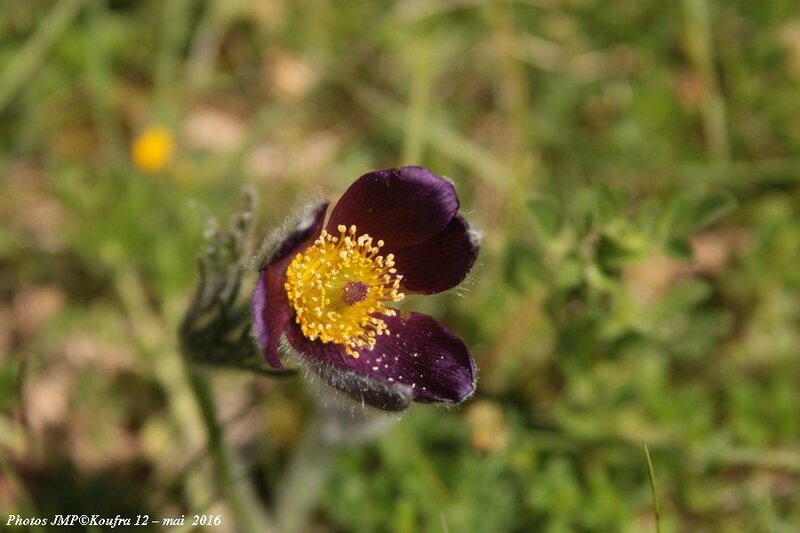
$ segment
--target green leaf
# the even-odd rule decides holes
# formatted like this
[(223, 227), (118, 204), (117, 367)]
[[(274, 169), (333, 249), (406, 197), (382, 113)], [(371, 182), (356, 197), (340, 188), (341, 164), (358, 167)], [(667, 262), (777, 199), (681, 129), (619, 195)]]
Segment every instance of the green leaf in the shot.
[(661, 221), (661, 234), (664, 239), (668, 239), (674, 236), (686, 236), (690, 231), (690, 225), (688, 222), (691, 218), (694, 207), (700, 200), (701, 193), (699, 189), (695, 187), (691, 187), (679, 191), (670, 198), (663, 213)]
[(623, 189), (614, 189), (605, 184), (599, 184), (594, 187), (595, 197), (595, 215), (597, 223), (602, 225), (613, 221), (621, 217), (630, 203), (630, 196), (628, 191)]
[(580, 188), (570, 198), (567, 208), (569, 212), (569, 221), (577, 236), (581, 237), (591, 231), (594, 225), (596, 205), (595, 194), (594, 190), (587, 188)]
[(693, 223), (692, 231), (697, 231), (705, 228), (716, 222), (735, 209), (736, 205), (735, 197), (731, 193), (719, 191), (711, 193), (701, 200), (694, 210)]
[(635, 235), (625, 239), (626, 235), (611, 235), (603, 234), (598, 241), (596, 247), (596, 260), (605, 272), (616, 272), (626, 264), (636, 260), (640, 257), (642, 247), (635, 242)]
[(708, 227), (719, 220), (735, 208), (736, 202), (734, 197), (730, 193), (719, 191), (704, 194), (697, 188), (690, 188), (676, 194), (669, 203), (662, 219), (662, 236), (667, 239), (674, 237), (684, 237)]
[(659, 314), (663, 317), (670, 316), (676, 314), (684, 314), (698, 306), (710, 296), (711, 292), (711, 288), (708, 282), (700, 279), (693, 279), (677, 285), (667, 293), (660, 303), (659, 308)]

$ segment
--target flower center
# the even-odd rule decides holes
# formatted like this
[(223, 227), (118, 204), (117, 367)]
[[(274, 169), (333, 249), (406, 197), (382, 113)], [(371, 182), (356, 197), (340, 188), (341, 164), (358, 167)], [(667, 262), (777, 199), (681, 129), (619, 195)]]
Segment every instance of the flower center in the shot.
[(345, 285), (342, 291), (342, 299), (346, 304), (352, 306), (366, 299), (369, 292), (369, 287), (361, 281), (351, 281)]
[(372, 348), (376, 343), (376, 336), (390, 333), (385, 322), (379, 315), (393, 316), (397, 313), (383, 304), (402, 300), (404, 296), (398, 289), (402, 276), (396, 274), (393, 255), (377, 255), (384, 243), (380, 240), (375, 243), (367, 233), (356, 237), (356, 227), (339, 225), (339, 237), (323, 231), (314, 244), (294, 258), (287, 270), (285, 289), (296, 314), (296, 320), (305, 336), (312, 340), (341, 344), (349, 355), (358, 358), (358, 348)]

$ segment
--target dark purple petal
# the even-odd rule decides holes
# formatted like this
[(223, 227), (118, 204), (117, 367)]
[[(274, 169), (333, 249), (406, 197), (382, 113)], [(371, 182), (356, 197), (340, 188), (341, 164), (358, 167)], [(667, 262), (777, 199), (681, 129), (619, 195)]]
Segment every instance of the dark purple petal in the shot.
[(291, 313), (285, 297), (279, 297), (280, 293), (285, 295), (285, 291), (280, 291), (280, 286), (275, 282), (281, 280), (274, 273), (270, 266), (260, 272), (259, 279), (253, 295), (252, 304), (252, 309), (255, 338), (262, 349), (267, 362), (274, 368), (283, 368), (278, 352), (279, 337), (286, 324), (291, 318)]
[(271, 264), (291, 256), (292, 258), (308, 246), (318, 237), (321, 232), (321, 227), (329, 202), (323, 202), (314, 206), (306, 213), (301, 218), (297, 224), (283, 240), (277, 248), (276, 253), (268, 260)]
[[(306, 338), (295, 323), (286, 329), (289, 342), (304, 358), (307, 363), (331, 385), (371, 405), (384, 408), (371, 402), (364, 388), (375, 387), (368, 393), (379, 396), (386, 391), (400, 387), (410, 392), (416, 402), (459, 403), (472, 394), (475, 388), (475, 368), (474, 363), (464, 343), (430, 316), (412, 312), (384, 318), (391, 333), (377, 337), (377, 345), (371, 350), (361, 350), (357, 359), (346, 354), (339, 345), (323, 343)], [(342, 373), (363, 376), (358, 388), (347, 389), (348, 383), (339, 379)]]
[(423, 167), (402, 167), (371, 172), (362, 176), (347, 189), (334, 208), (327, 226), (329, 232), (337, 234), (337, 225), (356, 225), (359, 234), (368, 234), (393, 246), (403, 246), (421, 243), (441, 232), (455, 215), (459, 205), (453, 184)]
[(281, 242), (265, 267), (259, 273), (259, 278), (253, 296), (251, 305), (255, 338), (261, 347), (268, 363), (275, 368), (282, 368), (278, 348), (281, 334), (291, 320), (293, 313), (284, 287), (286, 269), (296, 254), (306, 249), (320, 234), (328, 204), (324, 203), (316, 208), (308, 219), (304, 220)]
[[(302, 362), (325, 381), (329, 385), (349, 396), (359, 403), (387, 411), (401, 411), (407, 409), (414, 398), (412, 387), (398, 382), (391, 382), (365, 374), (358, 370), (353, 370), (341, 365), (328, 364), (331, 359), (343, 357), (344, 353), (338, 345), (308, 341), (302, 334), (299, 328), (289, 327), (287, 331), (287, 337), (290, 341), (290, 345), (305, 346), (311, 356), (303, 356)], [(311, 342), (314, 346), (306, 345)]]
[(471, 230), (462, 216), (456, 215), (442, 232), (423, 243), (399, 249), (388, 248), (382, 252), (394, 253), (397, 272), (403, 276), (400, 287), (404, 292), (432, 294), (447, 290), (461, 283), (470, 271), (477, 257), (479, 249), (479, 239), (476, 233)]

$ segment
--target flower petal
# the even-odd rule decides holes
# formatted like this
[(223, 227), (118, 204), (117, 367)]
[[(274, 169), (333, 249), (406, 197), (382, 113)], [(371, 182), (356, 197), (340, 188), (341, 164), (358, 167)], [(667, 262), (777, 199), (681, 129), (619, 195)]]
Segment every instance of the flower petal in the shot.
[(476, 232), (472, 231), (465, 220), (457, 214), (442, 232), (423, 243), (398, 249), (389, 248), (385, 251), (394, 253), (397, 272), (403, 276), (399, 287), (405, 292), (427, 294), (433, 294), (447, 290), (461, 283), (473, 267), (479, 251), (479, 238)]
[(359, 234), (368, 234), (377, 240), (382, 239), (393, 246), (403, 246), (421, 243), (441, 232), (455, 215), (459, 205), (453, 184), (423, 167), (402, 167), (371, 172), (362, 176), (347, 189), (334, 208), (327, 226), (329, 233), (338, 234), (337, 226), (341, 224), (347, 226), (356, 225)]
[(323, 203), (313, 209), (311, 216), (301, 221), (277, 246), (275, 253), (270, 257), (269, 262), (260, 272), (258, 281), (253, 295), (251, 307), (252, 311), (254, 336), (261, 347), (268, 363), (275, 368), (283, 368), (279, 357), (278, 348), (281, 334), (292, 317), (292, 312), (284, 286), (286, 269), (296, 254), (308, 247), (320, 235), (328, 203)]
[[(408, 391), (415, 401), (434, 403), (459, 403), (474, 393), (476, 372), (474, 363), (464, 343), (430, 316), (418, 313), (404, 313), (393, 317), (383, 317), (392, 333), (377, 337), (377, 343), (372, 350), (361, 350), (359, 358), (348, 356), (340, 346), (310, 340), (304, 336), (297, 325), (293, 323), (286, 329), (289, 342), (321, 377), (331, 385), (370, 405), (385, 409), (387, 407), (371, 402), (375, 398), (383, 399), (389, 391), (396, 395)], [(353, 375), (362, 377), (355, 388)], [(343, 375), (351, 379), (342, 379)]]
[(392, 383), (380, 378), (375, 378), (357, 369), (350, 369), (346, 365), (332, 364), (333, 360), (340, 360), (347, 356), (338, 344), (325, 344), (307, 339), (298, 328), (290, 326), (286, 331), (289, 342), (289, 354), (294, 350), (302, 363), (332, 387), (355, 400), (359, 403), (387, 411), (402, 411), (408, 408), (414, 397), (412, 387), (398, 382)]

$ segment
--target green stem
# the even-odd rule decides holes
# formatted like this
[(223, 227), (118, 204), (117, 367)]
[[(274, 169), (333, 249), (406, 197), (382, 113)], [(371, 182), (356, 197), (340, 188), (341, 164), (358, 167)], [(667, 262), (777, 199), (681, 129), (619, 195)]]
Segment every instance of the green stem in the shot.
[(646, 443), (643, 443), (644, 450), (648, 469), (648, 473), (651, 489), (654, 506), (656, 529), (657, 533), (661, 533), (660, 516), (660, 506), (657, 494), (654, 470), (648, 447)]
[(218, 419), (212, 396), (205, 376), (196, 370), (191, 373), (192, 386), (199, 404), (208, 435), (209, 444), (216, 470), (218, 480), (236, 516), (238, 530), (247, 533), (251, 532), (274, 531), (275, 527), (271, 519), (260, 504), (253, 490), (241, 473), (243, 469), (229, 449), (224, 439), (223, 431)]
[[(122, 308), (129, 321), (138, 350), (167, 399), (167, 403), (172, 420), (179, 433), (184, 453), (193, 454), (198, 453), (206, 447), (205, 438), (202, 432), (202, 419), (182, 360), (168, 330), (164, 326), (162, 317), (158, 316), (147, 303), (144, 297), (146, 293), (142, 282), (137, 273), (128, 268), (120, 267), (120, 273), (115, 279), (115, 289)], [(190, 505), (199, 510), (201, 505), (211, 500), (213, 480), (199, 469), (194, 469), (187, 481), (187, 493), (190, 500)]]
[[(238, 530), (246, 532), (274, 531), (271, 519), (259, 504), (250, 486), (237, 478), (237, 473), (243, 471), (226, 444), (207, 383), (199, 373), (185, 367), (174, 343), (172, 335), (163, 325), (164, 320), (150, 309), (143, 297), (145, 291), (138, 276), (128, 269), (118, 276), (117, 292), (127, 315), (136, 319), (131, 322), (143, 353), (153, 366), (153, 373), (167, 396), (174, 420), (182, 435), (187, 454), (204, 450), (206, 439), (212, 456), (215, 475), (210, 476), (200, 469), (194, 469), (187, 487), (193, 509), (201, 512), (212, 498), (211, 490), (219, 484), (225, 497), (236, 515)], [(205, 427), (206, 437), (201, 433)]]
[(411, 82), (408, 109), (406, 119), (403, 153), (403, 163), (409, 165), (416, 165), (421, 163), (426, 139), (426, 130), (431, 107), (431, 99), (435, 75), (435, 55), (436, 49), (433, 39), (415, 38), (412, 42), (409, 55), (410, 78)]
[(710, 12), (707, 0), (684, 0), (683, 4), (686, 21), (686, 46), (689, 57), (708, 92), (703, 104), (703, 124), (710, 157), (717, 162), (728, 162), (730, 158), (730, 146), (727, 130), (727, 111), (725, 101), (720, 89), (720, 85), (715, 68)]
[[(539, 156), (536, 152), (535, 144), (531, 142), (531, 116), (530, 91), (526, 79), (524, 67), (518, 56), (517, 34), (512, 7), (506, 0), (497, 0), (489, 3), (489, 17), (499, 65), (498, 88), (501, 94), (508, 125), (508, 150), (509, 170), (512, 174), (510, 186), (506, 192), (509, 212), (512, 217), (519, 217), (524, 207), (528, 193), (536, 181)], [(517, 219), (511, 218), (515, 224)]]
[[(425, 130), (424, 142), (445, 156), (475, 173), (475, 177), (494, 189), (504, 190), (510, 186), (509, 170), (506, 164), (477, 143), (464, 136), (454, 128), (434, 115), (430, 115)], [(350, 92), (358, 104), (391, 127), (401, 131), (405, 127), (406, 119), (405, 107), (374, 88), (343, 79), (341, 86)]]
[(206, 9), (204, 16), (197, 25), (191, 41), (189, 55), (186, 61), (185, 70), (186, 85), (190, 90), (198, 92), (207, 85), (212, 76), (215, 62), (220, 51), (226, 31), (231, 22), (230, 17), (220, 2), (210, 2)]
[(169, 117), (170, 121), (175, 119), (180, 84), (179, 79), (179, 66), (181, 55), (181, 48), (188, 34), (193, 0), (174, 0), (163, 3), (163, 13), (161, 23), (161, 40), (156, 63), (155, 82), (156, 106), (160, 117)]
[(85, 37), (88, 83), (91, 96), (91, 109), (93, 118), (98, 135), (101, 140), (100, 147), (106, 159), (116, 164), (121, 160), (124, 144), (123, 137), (118, 124), (113, 102), (114, 88), (109, 59), (101, 31), (101, 27), (106, 21), (107, 14), (104, 0), (92, 0), (87, 9), (87, 13), (89, 21)]
[(1, 113), (11, 100), (37, 70), (52, 45), (78, 14), (85, 0), (63, 0), (54, 3), (53, 8), (41, 22), (31, 37), (20, 51), (6, 67), (0, 72), (0, 111)]

